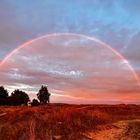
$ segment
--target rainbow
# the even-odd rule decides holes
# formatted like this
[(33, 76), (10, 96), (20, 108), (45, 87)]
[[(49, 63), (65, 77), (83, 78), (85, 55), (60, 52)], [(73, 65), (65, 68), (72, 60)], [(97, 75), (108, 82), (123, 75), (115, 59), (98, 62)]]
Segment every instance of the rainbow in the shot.
[(29, 45), (35, 41), (42, 39), (51, 37), (56, 36), (60, 36), (65, 35), (65, 36), (69, 35), (73, 35), (79, 37), (83, 37), (89, 40), (94, 41), (97, 43), (98, 43), (110, 50), (118, 57), (122, 60), (122, 62), (126, 64), (130, 70), (136, 81), (139, 86), (140, 86), (140, 80), (138, 75), (134, 69), (126, 59), (116, 50), (109, 45), (97, 39), (96, 38), (81, 34), (73, 33), (51, 33), (53, 34), (49, 34), (35, 38), (30, 40), (19, 46), (8, 54), (0, 63), (0, 67), (1, 66), (15, 53), (19, 50)]

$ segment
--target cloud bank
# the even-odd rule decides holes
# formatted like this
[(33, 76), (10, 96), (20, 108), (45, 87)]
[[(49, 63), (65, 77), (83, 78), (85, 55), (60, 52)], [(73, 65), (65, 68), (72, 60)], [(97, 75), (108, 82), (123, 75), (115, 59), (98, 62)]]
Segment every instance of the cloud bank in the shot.
[(101, 44), (95, 41), (86, 38), (81, 36), (76, 36), (71, 34), (67, 35), (63, 35), (56, 36), (52, 36), (38, 40), (29, 44), (23, 48), (17, 51), (0, 67), (1, 84), (6, 85), (8, 89), (12, 91), (15, 88), (19, 88), (26, 91), (32, 95), (36, 94), (41, 84), (47, 84), (54, 97), (53, 101), (74, 102), (82, 102), (86, 101), (91, 103), (93, 101), (137, 101), (138, 98), (139, 88), (133, 74), (129, 68), (126, 63), (110, 50), (105, 47)]

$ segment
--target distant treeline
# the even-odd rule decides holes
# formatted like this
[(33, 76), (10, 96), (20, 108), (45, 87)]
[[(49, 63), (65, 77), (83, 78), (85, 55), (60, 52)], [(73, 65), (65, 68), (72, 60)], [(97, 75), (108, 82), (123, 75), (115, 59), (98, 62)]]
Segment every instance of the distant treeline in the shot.
[(8, 106), (12, 105), (10, 106), (23, 105), (29, 105), (36, 106), (41, 104), (45, 104), (50, 102), (49, 99), (51, 94), (48, 91), (47, 87), (45, 86), (41, 86), (41, 87), (38, 93), (37, 94), (37, 99), (33, 99), (32, 102), (31, 102), (29, 97), (27, 93), (21, 90), (17, 89), (15, 90), (9, 95), (8, 91), (2, 86), (0, 86), (0, 105), (10, 105)]

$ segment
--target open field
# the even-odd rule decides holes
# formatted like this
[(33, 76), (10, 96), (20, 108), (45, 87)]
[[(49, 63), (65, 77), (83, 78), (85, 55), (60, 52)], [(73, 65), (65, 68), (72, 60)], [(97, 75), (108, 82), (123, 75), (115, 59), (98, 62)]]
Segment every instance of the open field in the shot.
[(0, 106), (0, 140), (140, 140), (140, 105), (77, 105), (55, 104), (51, 104), (49, 105), (45, 105), (34, 107), (19, 107), (21, 106), (16, 107)]

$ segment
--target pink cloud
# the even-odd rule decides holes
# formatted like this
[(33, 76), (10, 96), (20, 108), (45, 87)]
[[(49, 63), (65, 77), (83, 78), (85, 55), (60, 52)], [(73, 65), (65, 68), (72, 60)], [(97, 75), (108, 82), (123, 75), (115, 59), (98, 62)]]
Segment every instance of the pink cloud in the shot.
[(62, 35), (61, 36), (51, 37), (38, 40), (14, 53), (0, 68), (0, 72), (1, 82), (0, 84), (9, 86), (12, 85), (18, 88), (22, 88), (30, 86), (36, 89), (40, 87), (41, 84), (45, 84), (49, 85), (50, 91), (62, 91), (61, 93), (57, 92), (53, 96), (53, 101), (65, 101), (72, 102), (94, 101), (121, 100), (125, 100), (126, 95), (130, 93), (135, 97), (137, 97), (137, 93), (140, 91), (136, 81), (131, 71), (125, 63), (116, 55), (110, 50), (105, 47), (99, 43), (95, 42), (83, 37), (71, 35), (66, 36)]

